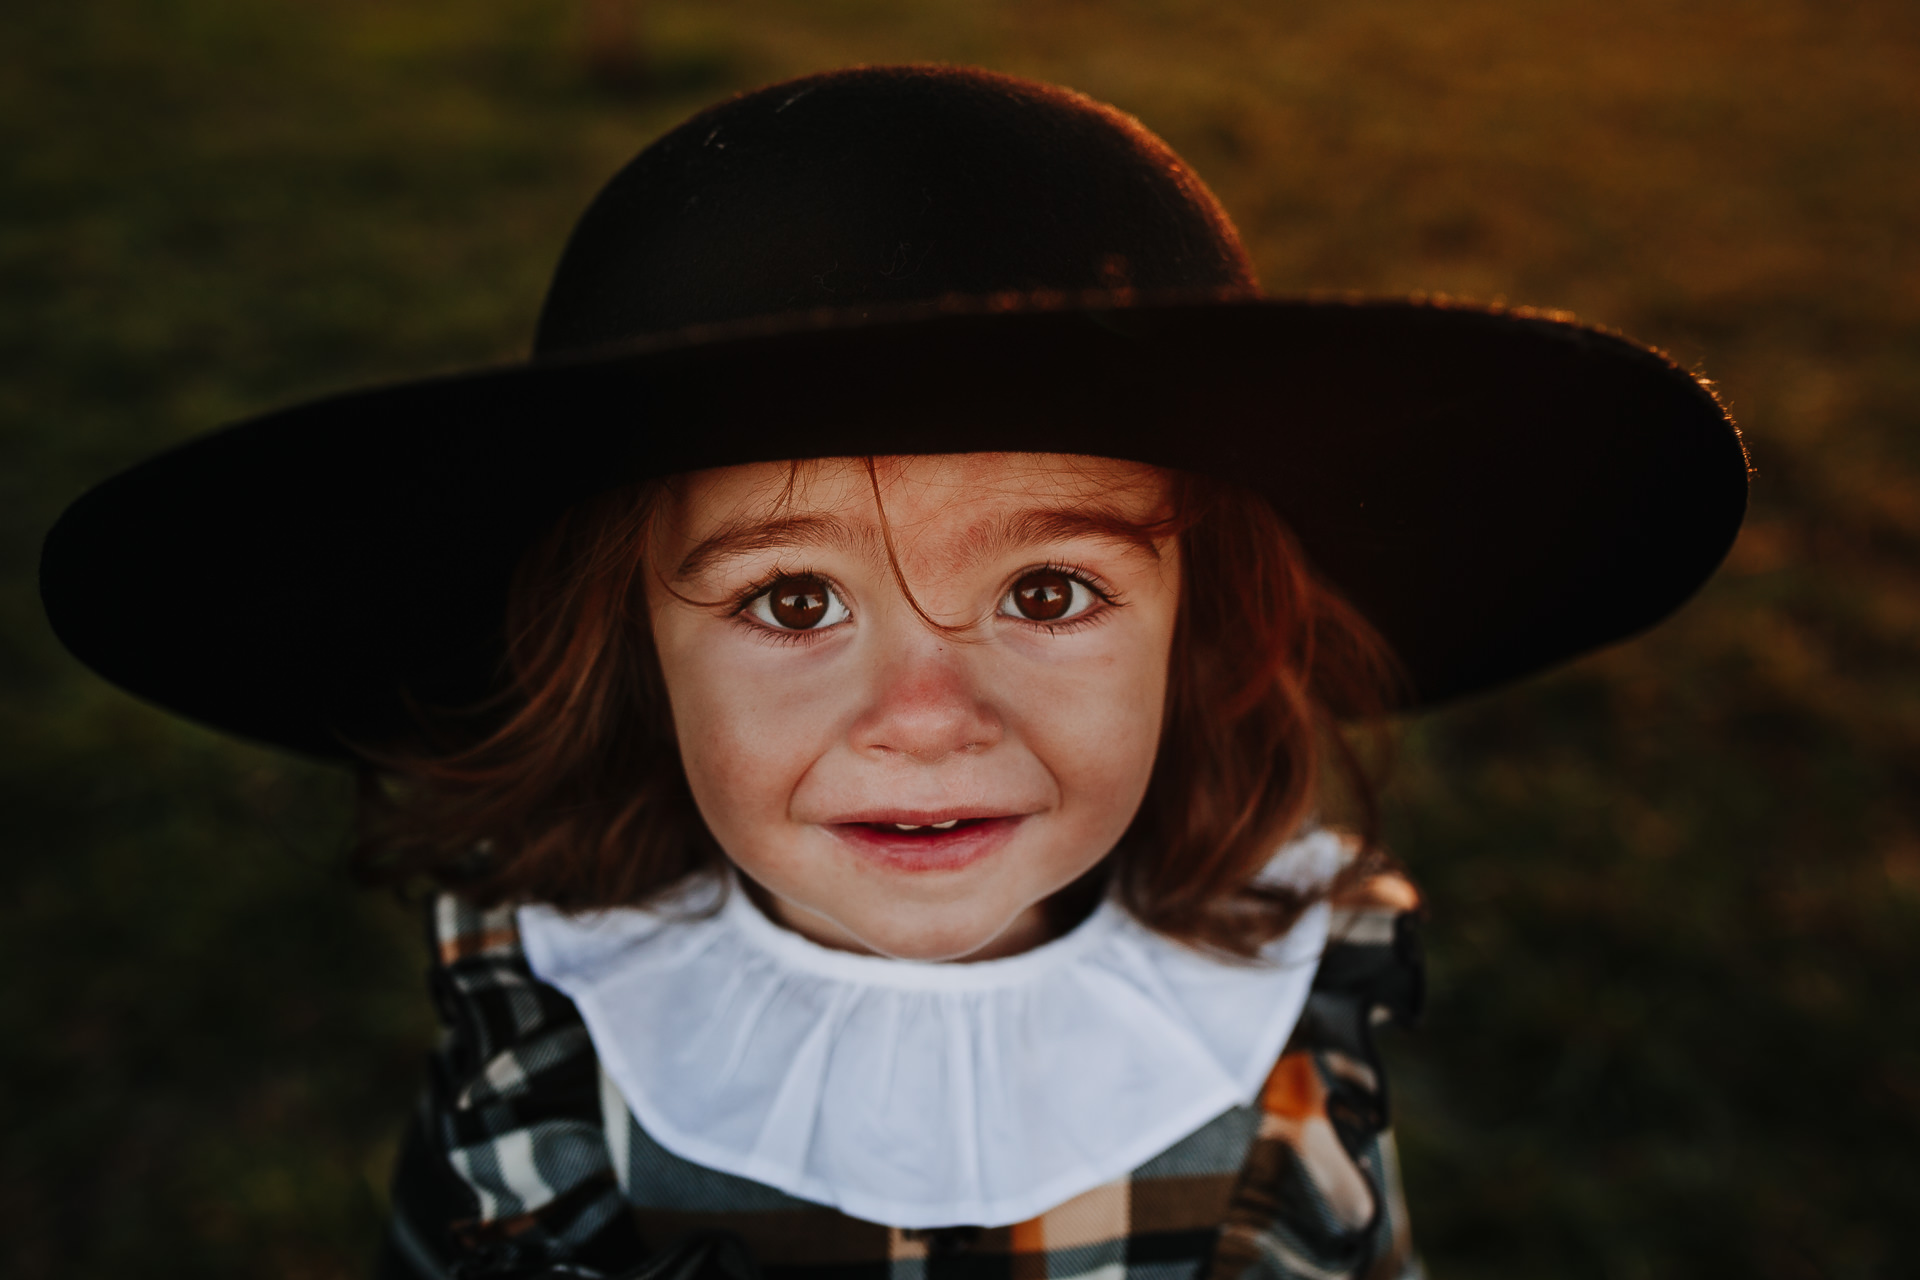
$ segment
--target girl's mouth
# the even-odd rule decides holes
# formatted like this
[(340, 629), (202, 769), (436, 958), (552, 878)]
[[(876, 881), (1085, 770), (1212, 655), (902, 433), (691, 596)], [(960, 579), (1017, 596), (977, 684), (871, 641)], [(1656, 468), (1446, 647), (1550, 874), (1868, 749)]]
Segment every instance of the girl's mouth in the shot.
[(948, 819), (943, 822), (926, 823), (876, 822), (859, 824), (870, 828), (882, 834), (909, 834), (928, 837), (936, 836), (951, 831), (960, 830), (990, 819)]
[(881, 819), (830, 824), (829, 829), (858, 853), (891, 869), (920, 872), (958, 869), (978, 861), (1003, 846), (1022, 819), (1016, 816), (958, 817), (927, 821)]

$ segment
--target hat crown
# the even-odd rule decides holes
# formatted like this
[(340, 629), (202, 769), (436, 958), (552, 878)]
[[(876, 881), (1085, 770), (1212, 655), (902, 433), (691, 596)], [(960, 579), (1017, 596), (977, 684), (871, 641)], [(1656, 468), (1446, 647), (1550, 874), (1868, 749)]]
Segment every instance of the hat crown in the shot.
[(694, 326), (829, 308), (844, 311), (1011, 293), (1252, 291), (1255, 276), (1236, 232), (1204, 182), (1169, 148), (1131, 117), (1066, 89), (974, 69), (910, 66), (861, 68), (811, 76), (744, 94), (696, 116), (646, 148), (607, 184), (579, 222), (555, 273), (537, 331), (535, 354), (557, 354)]

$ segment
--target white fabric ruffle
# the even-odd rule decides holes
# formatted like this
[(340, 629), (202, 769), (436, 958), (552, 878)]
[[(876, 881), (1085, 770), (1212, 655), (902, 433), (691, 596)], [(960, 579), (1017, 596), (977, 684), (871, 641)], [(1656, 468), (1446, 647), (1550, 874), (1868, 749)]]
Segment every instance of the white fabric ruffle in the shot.
[[(901, 961), (828, 950), (768, 920), (736, 886), (717, 913), (691, 919), (711, 885), (655, 910), (621, 909), (571, 916), (537, 905), (518, 910), (524, 948), (535, 975), (566, 993), (579, 1008), (603, 1067), (647, 1133), (675, 1155), (877, 1223), (906, 1228), (1018, 1223), (1130, 1171), (1230, 1107), (1251, 1103), (1299, 1017), (1328, 934), (1328, 908), (1318, 904), (1253, 964), (1216, 959), (1150, 932), (1109, 899), (1069, 934), (1017, 957), (961, 965)], [(1287, 846), (1268, 873), (1299, 881), (1321, 881), (1345, 860), (1340, 838), (1321, 831)]]

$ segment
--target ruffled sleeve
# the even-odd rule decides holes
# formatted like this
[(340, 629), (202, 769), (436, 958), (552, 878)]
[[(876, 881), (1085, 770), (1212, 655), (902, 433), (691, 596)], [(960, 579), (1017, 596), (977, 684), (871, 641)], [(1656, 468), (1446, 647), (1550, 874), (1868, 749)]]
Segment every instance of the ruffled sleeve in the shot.
[(1386, 874), (1337, 900), (1328, 943), (1305, 1011), (1263, 1088), (1258, 1104), (1259, 1126), (1241, 1171), (1208, 1274), (1214, 1280), (1413, 1280), (1423, 1274), (1412, 1244), (1391, 1127), (1385, 1076), (1372, 1033), (1381, 1024), (1412, 1025), (1424, 1001), (1424, 968), (1415, 926), (1418, 897), (1408, 881)]
[(431, 991), (445, 1031), (430, 1064), (430, 1085), (403, 1148), (393, 1184), (393, 1217), (382, 1276), (399, 1278), (506, 1274), (562, 1259), (614, 1271), (634, 1261), (642, 1250), (612, 1171), (601, 1112), (597, 1061), (586, 1030), (570, 1000), (534, 977), (527, 966), (511, 908), (482, 911), (444, 893), (434, 900), (430, 913)]

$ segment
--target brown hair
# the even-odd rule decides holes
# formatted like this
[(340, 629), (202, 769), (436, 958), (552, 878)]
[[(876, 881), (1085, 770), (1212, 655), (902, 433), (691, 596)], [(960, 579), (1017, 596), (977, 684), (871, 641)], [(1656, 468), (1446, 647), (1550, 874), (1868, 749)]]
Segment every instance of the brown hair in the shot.
[[(1378, 726), (1398, 687), (1392, 655), (1364, 618), (1312, 574), (1287, 529), (1264, 500), (1226, 482), (1175, 472), (1170, 503), (1183, 559), (1182, 598), (1172, 651), (1163, 733), (1146, 799), (1108, 869), (1123, 903), (1142, 922), (1166, 935), (1243, 956), (1289, 928), (1308, 904), (1392, 866), (1378, 843), (1373, 780), (1349, 732)], [(506, 689), (494, 701), (455, 719), (438, 718), (427, 740), (368, 755), (375, 768), (364, 773), (356, 869), (369, 881), (403, 885), (422, 875), (481, 903), (531, 899), (571, 909), (642, 904), (724, 858), (698, 815), (682, 770), (647, 615), (642, 574), (650, 571), (647, 531), (665, 486), (658, 482), (603, 494), (570, 510), (522, 560), (509, 597)], [(1253, 882), (1278, 845), (1330, 800), (1344, 804), (1357, 853), (1332, 885), (1317, 892)]]

